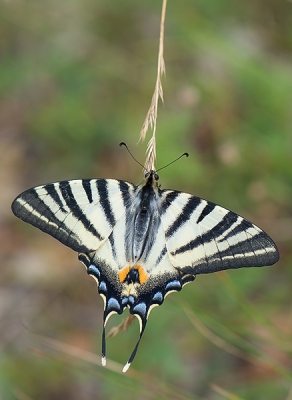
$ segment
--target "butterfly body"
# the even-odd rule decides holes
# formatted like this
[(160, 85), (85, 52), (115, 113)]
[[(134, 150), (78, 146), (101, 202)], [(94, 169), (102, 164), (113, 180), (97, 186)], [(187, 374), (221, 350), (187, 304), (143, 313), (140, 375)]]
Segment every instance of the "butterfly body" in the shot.
[(185, 284), (194, 280), (197, 274), (215, 272), (225, 269), (275, 264), (279, 257), (278, 250), (270, 237), (254, 224), (227, 209), (190, 194), (173, 190), (161, 190), (158, 184), (158, 177), (155, 170), (145, 174), (144, 182), (137, 186), (127, 181), (111, 179), (89, 179), (58, 182), (33, 188), (23, 193), (14, 200), (12, 208), (15, 215), (49, 234), (79, 253), (79, 259), (86, 267), (88, 272), (97, 282), (99, 292), (104, 301), (104, 323), (102, 339), (102, 361), (105, 365), (105, 326), (110, 316), (114, 313), (122, 314), (125, 308), (129, 308), (129, 312), (138, 318), (140, 325), (140, 334), (139, 339), (124, 369), (126, 371), (134, 358), (152, 308), (162, 304), (166, 295), (174, 291), (180, 291)]

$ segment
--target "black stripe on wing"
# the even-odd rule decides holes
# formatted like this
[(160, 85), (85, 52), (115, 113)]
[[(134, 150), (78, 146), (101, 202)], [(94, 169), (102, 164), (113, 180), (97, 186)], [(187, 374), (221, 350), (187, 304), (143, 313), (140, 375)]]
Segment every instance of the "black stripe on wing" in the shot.
[(116, 220), (112, 209), (110, 204), (109, 197), (107, 181), (104, 179), (98, 179), (96, 182), (97, 189), (99, 194), (100, 202), (100, 204), (102, 207), (106, 218), (111, 227), (112, 227), (116, 224)]
[[(63, 181), (65, 182), (60, 182), (59, 186), (64, 200), (70, 210), (70, 212), (76, 219), (76, 220), (81, 222), (86, 230), (96, 237), (101, 241), (103, 238), (100, 234), (95, 228), (92, 223), (87, 217), (84, 213), (82, 209), (77, 202), (72, 191), (71, 184), (70, 186), (70, 181)], [(70, 227), (70, 225), (66, 225), (71, 231), (75, 228), (74, 227)]]
[[(200, 215), (198, 219), (197, 218), (197, 223), (199, 223), (206, 217), (210, 214), (211, 214), (214, 209), (215, 209), (216, 205), (216, 204), (209, 202), (207, 202), (206, 206), (205, 206)], [(197, 197), (194, 197), (199, 200), (200, 200), (198, 203), (199, 205), (201, 202), (201, 201), (202, 200)]]
[(51, 196), (53, 200), (60, 208), (63, 212), (67, 212), (66, 211), (64, 208), (64, 203), (60, 197), (60, 196), (55, 187), (56, 184), (54, 183), (50, 183), (52, 184), (45, 185), (44, 188), (49, 196)]
[[(162, 201), (161, 204), (161, 213), (164, 214), (166, 213), (168, 209), (175, 201), (179, 196), (180, 192), (178, 191), (174, 191), (170, 190), (165, 196)], [(167, 190), (163, 190), (162, 193), (165, 192), (167, 192)]]
[(138, 189), (136, 188), (138, 187), (133, 184), (122, 180), (118, 180), (119, 187), (125, 209), (127, 211), (134, 198), (134, 192)]
[(197, 197), (193, 196), (191, 197), (190, 197), (185, 205), (181, 211), (181, 212), (178, 217), (167, 230), (165, 233), (166, 238), (168, 238), (172, 236), (178, 229), (182, 227), (183, 224), (189, 221), (189, 217), (188, 213), (190, 209), (195, 210), (200, 203), (201, 203), (201, 199)]
[[(114, 210), (119, 213), (122, 211), (126, 214), (126, 226), (130, 223), (128, 210), (134, 199), (137, 186), (129, 182), (121, 180), (115, 180), (115, 184), (116, 184), (119, 190), (119, 195), (122, 201), (122, 202), (119, 206), (118, 210)], [(109, 181), (101, 180), (96, 181), (96, 188), (98, 192), (100, 198), (100, 202), (105, 216), (110, 226), (115, 226), (118, 221), (118, 219), (113, 210), (110, 202), (109, 191)], [(123, 240), (123, 231), (120, 235), (115, 232), (115, 236), (112, 232), (108, 238), (110, 245), (112, 253), (113, 258), (117, 258), (118, 256), (117, 248), (119, 247), (119, 243)], [(109, 180), (112, 182), (114, 180)], [(125, 232), (127, 231), (125, 228)]]
[(91, 180), (89, 179), (83, 179), (82, 182), (82, 186), (87, 196), (88, 202), (91, 203), (93, 202), (93, 196), (91, 186)]

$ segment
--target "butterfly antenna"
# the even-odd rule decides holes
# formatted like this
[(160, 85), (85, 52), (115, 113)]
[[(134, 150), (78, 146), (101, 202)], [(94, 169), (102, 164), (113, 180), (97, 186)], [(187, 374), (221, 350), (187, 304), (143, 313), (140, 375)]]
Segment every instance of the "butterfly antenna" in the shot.
[[(146, 320), (141, 320), (140, 323), (140, 331), (139, 338), (127, 362), (123, 368), (122, 371), (124, 373), (128, 370), (135, 357), (143, 334), (146, 326)], [(140, 316), (138, 316), (139, 321), (140, 320)], [(137, 316), (137, 314), (134, 315)]]
[(147, 172), (147, 171), (143, 165), (135, 158), (129, 149), (126, 143), (125, 142), (121, 142), (119, 145), (120, 147), (124, 146), (127, 150), (130, 155), (134, 160), (137, 163)]
[(158, 169), (156, 172), (160, 171), (165, 168), (179, 160), (181, 158), (185, 156), (185, 157), (189, 157), (189, 154), (186, 152), (184, 153), (177, 158), (166, 165)]

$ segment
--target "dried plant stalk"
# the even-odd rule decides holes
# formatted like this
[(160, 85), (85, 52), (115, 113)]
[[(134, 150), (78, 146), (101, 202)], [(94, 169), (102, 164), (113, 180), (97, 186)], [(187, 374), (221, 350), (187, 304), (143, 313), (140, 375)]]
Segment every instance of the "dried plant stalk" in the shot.
[(135, 316), (130, 314), (120, 323), (120, 324), (115, 327), (113, 327), (107, 335), (107, 338), (113, 337), (117, 335), (120, 331), (126, 331), (133, 322), (135, 320)]
[(152, 136), (148, 143), (146, 152), (147, 154), (145, 164), (145, 168), (147, 171), (154, 170), (154, 164), (156, 157), (156, 127), (158, 108), (158, 102), (160, 97), (163, 103), (163, 92), (161, 80), (162, 75), (165, 74), (165, 65), (163, 56), (164, 44), (164, 26), (166, 10), (167, 0), (163, 0), (160, 28), (159, 50), (158, 55), (158, 60), (157, 77), (154, 91), (150, 106), (140, 132), (139, 141), (145, 139), (149, 126), (150, 125), (152, 132)]

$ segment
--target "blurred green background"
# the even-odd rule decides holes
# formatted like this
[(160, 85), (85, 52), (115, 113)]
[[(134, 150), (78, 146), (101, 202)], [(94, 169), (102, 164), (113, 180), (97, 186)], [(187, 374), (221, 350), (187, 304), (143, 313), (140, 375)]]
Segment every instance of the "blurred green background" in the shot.
[[(109, 369), (100, 367), (100, 348), (103, 306), (94, 281), (89, 277), (73, 252), (50, 237), (15, 218), (10, 211), (10, 203), (21, 191), (39, 184), (71, 178), (112, 177), (139, 183), (142, 178), (141, 169), (118, 144), (124, 140), (142, 164), (145, 158), (146, 142), (137, 146), (138, 136), (152, 97), (156, 75), (161, 0), (94, 0), (32, 1), (3, 0), (0, 4), (0, 205), (1, 300), (0, 305), (0, 398), (24, 400), (85, 399), (221, 399), (292, 400), (292, 314), (291, 189), (292, 173), (292, 2), (287, 0), (190, 0), (168, 1), (165, 30), (166, 77), (163, 81), (165, 104), (159, 107), (157, 131), (157, 169), (187, 150), (191, 156), (160, 172), (161, 187), (187, 191), (232, 209), (265, 229), (277, 243), (281, 254), (281, 261), (272, 267), (247, 269), (200, 276), (180, 293), (169, 296), (163, 306), (153, 310), (136, 358), (128, 374), (122, 375), (121, 371), (139, 334), (137, 321), (128, 331), (108, 340)], [(122, 318), (112, 317), (109, 327), (119, 323)]]

